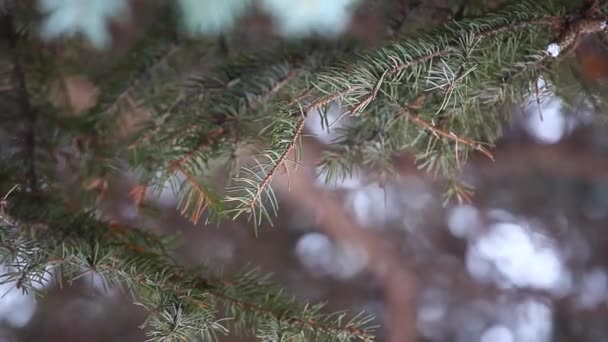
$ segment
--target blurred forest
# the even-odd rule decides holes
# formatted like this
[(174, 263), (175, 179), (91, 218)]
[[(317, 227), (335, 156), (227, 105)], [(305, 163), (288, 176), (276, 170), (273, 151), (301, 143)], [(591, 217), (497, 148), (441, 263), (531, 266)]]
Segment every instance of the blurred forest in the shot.
[[(492, 150), (494, 161), (478, 152), (464, 164), (462, 178), (472, 187), (446, 203), (444, 182), (415, 167), (412, 155), (406, 153), (394, 160), (397, 177), (389, 177), (379, 169), (375, 178), (352, 176), (340, 181), (325, 183), (315, 166), (326, 146), (340, 131), (325, 129), (316, 115), (307, 120), (302, 146), (301, 168), (280, 176), (272, 183), (282, 207), (272, 225), (264, 224), (255, 232), (245, 220), (227, 221), (217, 225), (192, 224), (176, 210), (176, 199), (169, 189), (151, 200), (153, 210), (141, 210), (129, 190), (137, 187), (137, 175), (127, 174), (110, 179), (96, 210), (107, 220), (148, 229), (156, 233), (179, 234), (178, 260), (189, 266), (203, 262), (220, 272), (235, 272), (250, 264), (257, 266), (290, 294), (307, 302), (327, 302), (326, 311), (368, 312), (374, 315), (378, 341), (398, 341), (398, 336), (410, 336), (414, 330), (420, 341), (489, 342), (608, 342), (608, 235), (602, 230), (608, 228), (608, 139), (605, 122), (591, 119), (603, 114), (587, 99), (577, 109), (565, 101), (568, 92), (508, 107), (510, 120), (503, 123), (504, 135)], [(145, 341), (144, 331), (138, 328), (147, 315), (119, 290), (107, 286), (99, 277), (90, 273), (67, 287), (49, 286), (43, 299), (21, 293), (8, 284), (0, 285), (0, 341)], [(495, 8), (501, 1), (463, 0), (365, 0), (358, 4), (341, 35), (374, 47), (390, 37)], [(608, 45), (605, 37), (589, 36), (576, 48), (575, 61), (562, 67), (575, 69), (583, 82), (608, 94)], [(229, 37), (218, 37), (229, 55), (236, 49), (255, 49), (276, 44), (279, 35), (266, 14), (253, 12), (240, 21)], [(125, 52), (145, 27), (146, 11), (142, 9), (128, 22), (116, 22), (111, 25), (112, 50), (103, 53), (77, 52), (94, 68)], [(91, 108), (100, 96), (93, 81), (77, 75), (66, 80), (71, 108)], [(185, 65), (195, 59), (199, 73), (217, 57), (186, 56)], [(220, 341), (247, 341), (243, 337), (221, 336)], [(335, 120), (342, 115), (335, 105), (328, 115)], [(145, 0), (132, 0), (133, 9), (144, 7)], [(123, 122), (125, 132), (139, 119), (134, 115), (133, 122)], [(11, 89), (11, 84), (0, 84), (0, 94)], [(226, 176), (218, 171), (218, 184)], [(3, 47), (0, 58), (8, 58)]]

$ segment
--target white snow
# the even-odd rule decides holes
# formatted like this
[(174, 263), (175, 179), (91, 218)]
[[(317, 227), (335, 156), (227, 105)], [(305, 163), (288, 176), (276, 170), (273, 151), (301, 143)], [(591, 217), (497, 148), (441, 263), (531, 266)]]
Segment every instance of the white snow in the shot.
[(502, 325), (495, 325), (485, 330), (480, 339), (480, 342), (515, 342), (514, 336), (510, 329)]
[(582, 280), (582, 283), (579, 290), (579, 295), (577, 299), (577, 302), (580, 307), (587, 309), (591, 309), (596, 307), (605, 300), (607, 299), (608, 291), (608, 277), (604, 271), (599, 269), (593, 269), (585, 274)]
[(0, 320), (4, 320), (10, 325), (17, 328), (24, 327), (32, 318), (36, 310), (36, 302), (33, 294), (24, 294), (22, 293), (11, 285), (1, 285), (0, 289), (3, 295), (0, 299)]
[(337, 101), (333, 101), (330, 105), (328, 109), (325, 113), (325, 118), (324, 120), (320, 110), (316, 110), (309, 113), (305, 122), (305, 126), (308, 131), (324, 144), (328, 144), (340, 137), (341, 137), (340, 130), (350, 123), (349, 117), (342, 117), (342, 111), (341, 107)]
[(346, 244), (341, 244), (335, 249), (332, 262), (327, 267), (327, 272), (337, 278), (347, 280), (357, 275), (364, 270), (368, 261), (368, 257), (364, 250), (355, 246)]
[(460, 205), (451, 209), (448, 214), (447, 221), (448, 230), (456, 237), (461, 238), (469, 238), (481, 225), (481, 220), (479, 212), (476, 208), (470, 205)]
[(79, 33), (87, 37), (92, 44), (98, 48), (102, 48), (107, 47), (111, 40), (111, 36), (108, 30), (108, 21), (112, 19), (116, 20), (121, 19), (129, 15), (129, 6), (127, 1), (123, 0), (91, 0), (87, 1), (73, 0), (38, 0), (38, 6), (40, 11), (46, 15), (40, 33), (43, 39), (50, 40), (58, 38), (62, 36), (73, 36)]
[(553, 323), (552, 310), (550, 306), (537, 300), (530, 299), (519, 304), (512, 310), (513, 318), (513, 329), (515, 333), (515, 341), (520, 342), (546, 342), (550, 341), (553, 327)]
[(297, 241), (295, 251), (298, 258), (303, 265), (313, 271), (324, 270), (331, 261), (333, 250), (333, 246), (331, 240), (326, 235), (314, 232), (312, 233), (308, 233), (304, 235)]
[(351, 210), (357, 221), (362, 225), (369, 228), (380, 227), (388, 222), (402, 218), (403, 213), (399, 206), (399, 200), (394, 197), (393, 187), (382, 188), (378, 183), (372, 183), (350, 192), (346, 197), (346, 206)]
[(327, 36), (334, 36), (344, 31), (349, 23), (352, 12), (359, 0), (292, 0), (288, 1), (282, 0), (261, 0), (262, 8), (272, 15), (276, 22), (280, 33), (286, 36), (304, 36), (313, 33), (321, 34)]
[(564, 267), (558, 252), (549, 239), (537, 233), (533, 233), (516, 223), (508, 223), (502, 222), (490, 226), (488, 231), (483, 234), (470, 244), (467, 253), (467, 268), (473, 277), (484, 282), (491, 281), (504, 288), (514, 287), (525, 287), (556, 292), (561, 292), (568, 282), (567, 276), (568, 272)]
[(300, 238), (296, 245), (296, 254), (301, 263), (312, 272), (318, 272), (340, 279), (348, 279), (353, 277), (360, 273), (366, 266), (368, 258), (363, 250), (350, 245), (342, 244), (335, 245), (326, 235), (318, 233), (307, 233)]
[(235, 26), (238, 19), (243, 15), (250, 5), (251, 1), (243, 0), (207, 0), (203, 1), (197, 0), (178, 0), (181, 17), (181, 21), (186, 29), (192, 34), (215, 35), (225, 32)]
[(541, 143), (548, 144), (553, 144), (558, 142), (567, 133), (570, 128), (571, 124), (562, 112), (562, 102), (557, 98), (555, 97), (550, 100), (542, 102), (539, 106), (536, 102), (532, 102), (529, 109), (528, 108), (525, 124), (526, 131), (536, 140)]
[[(21, 289), (17, 289), (14, 281), (0, 284), (0, 320), (7, 322), (11, 326), (18, 328), (24, 327), (32, 318), (36, 310), (36, 301), (34, 293), (24, 293)], [(45, 277), (41, 282), (34, 284), (34, 288), (41, 290), (48, 286), (51, 281), (51, 275), (49, 272), (47, 277)], [(5, 274), (11, 270), (4, 265), (0, 265), (0, 274)]]
[(561, 51), (561, 47), (556, 43), (552, 43), (547, 46), (546, 51), (549, 55), (553, 57), (557, 57), (560, 55)]

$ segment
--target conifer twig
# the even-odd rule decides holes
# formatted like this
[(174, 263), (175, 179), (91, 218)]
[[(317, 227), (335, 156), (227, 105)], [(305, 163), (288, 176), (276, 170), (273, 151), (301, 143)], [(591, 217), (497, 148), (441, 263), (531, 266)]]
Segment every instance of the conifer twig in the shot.
[(141, 80), (145, 74), (152, 72), (158, 68), (176, 53), (181, 49), (181, 45), (177, 44), (172, 44), (172, 46), (156, 61), (143, 73), (130, 82), (129, 83), (126, 88), (121, 91), (113, 100), (110, 104), (106, 106), (101, 115), (116, 111), (121, 101), (128, 98), (131, 93), (141, 82)]
[(286, 149), (283, 151), (279, 157), (274, 163), (270, 170), (263, 178), (259, 184), (257, 190), (248, 202), (246, 206), (251, 210), (252, 210), (262, 195), (265, 189), (269, 186), (272, 179), (279, 169), (283, 166), (286, 161), (288, 156), (294, 148), (298, 140), (301, 136), (302, 131), (304, 127), (306, 117), (302, 116), (297, 123), (296, 129), (294, 134)]
[(296, 68), (289, 72), (285, 78), (281, 80), (275, 85), (266, 93), (264, 94), (256, 101), (251, 105), (251, 109), (254, 109), (258, 105), (264, 103), (277, 93), (284, 87), (300, 75), (301, 70)]
[(410, 103), (406, 104), (398, 115), (399, 116), (406, 116), (420, 126), (430, 131), (434, 135), (438, 137), (442, 137), (468, 146), (482, 153), (491, 160), (493, 161), (494, 159), (493, 155), (479, 142), (466, 138), (460, 137), (452, 132), (446, 131), (423, 119), (418, 115), (417, 110), (426, 100), (427, 94), (416, 96)]
[(178, 169), (182, 167), (186, 163), (199, 151), (209, 146), (213, 143), (216, 138), (224, 136), (227, 132), (227, 128), (220, 126), (214, 129), (194, 148), (190, 150), (179, 158), (170, 163), (169, 171)]
[(262, 195), (268, 186), (269, 186), (272, 179), (283, 166), (286, 170), (287, 168), (285, 164), (289, 156), (295, 147), (302, 134), (306, 118), (309, 113), (322, 107), (325, 106), (341, 97), (347, 90), (344, 91), (328, 95), (317, 100), (299, 112), (300, 117), (296, 121), (294, 133), (290, 138), (290, 140), (277, 159), (273, 161), (272, 165), (269, 171), (264, 174), (261, 180), (258, 184), (256, 190), (250, 198), (245, 202), (244, 207), (251, 212), (255, 206), (260, 200)]
[[(195, 224), (198, 223), (202, 214), (208, 206), (211, 200), (210, 194), (205, 190), (200, 185), (195, 177), (190, 173), (185, 171), (181, 166), (177, 166), (177, 170), (186, 177), (186, 180), (190, 185), (198, 194), (198, 200), (196, 200), (195, 208), (194, 212), (190, 216), (190, 221)], [(185, 217), (190, 205), (190, 203), (192, 196), (191, 192), (187, 198), (186, 203), (182, 205), (181, 214)]]

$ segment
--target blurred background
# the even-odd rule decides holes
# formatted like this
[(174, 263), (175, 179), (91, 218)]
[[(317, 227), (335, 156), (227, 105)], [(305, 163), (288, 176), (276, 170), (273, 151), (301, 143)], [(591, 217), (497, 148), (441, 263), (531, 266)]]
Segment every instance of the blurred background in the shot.
[[(461, 201), (444, 202), (443, 182), (416, 169), (408, 153), (395, 160), (397, 177), (372, 176), (355, 173), (341, 181), (327, 185), (314, 165), (325, 145), (339, 135), (339, 122), (327, 132), (316, 115), (310, 115), (303, 145), (304, 160), (300, 171), (273, 183), (282, 207), (273, 225), (260, 228), (257, 235), (247, 222), (226, 222), (219, 226), (192, 225), (175, 210), (176, 202), (169, 188), (151, 201), (158, 210), (153, 216), (139, 210), (124, 189), (136, 185), (136, 179), (129, 175), (113, 180), (98, 210), (105, 218), (165, 234), (179, 234), (181, 240), (175, 256), (185, 264), (204, 263), (222, 272), (235, 272), (248, 265), (257, 265), (290, 294), (309, 302), (327, 302), (327, 311), (371, 312), (376, 317), (378, 341), (385, 341), (392, 330), (415, 329), (421, 341), (492, 342), (608, 341), (608, 235), (603, 231), (608, 228), (608, 138), (604, 122), (599, 123), (592, 101), (582, 100), (579, 107), (565, 104), (561, 94), (553, 94), (538, 102), (533, 99), (506, 109), (511, 119), (504, 127), (505, 134), (493, 151), (495, 162), (482, 155), (470, 158), (461, 177), (475, 192), (462, 192)], [(117, 289), (107, 287), (101, 278), (91, 274), (61, 288), (48, 283), (44, 299), (14, 291), (14, 284), (0, 285), (0, 341), (142, 341), (146, 338), (139, 327), (146, 315)], [(343, 1), (265, 1), (277, 16), (252, 12), (236, 25), (234, 39), (252, 45), (271, 45), (278, 35), (297, 35), (309, 32), (313, 27), (331, 35), (351, 36), (373, 46), (393, 35), (496, 6), (499, 1), (387, 1)], [(592, 37), (576, 49), (576, 65), (585, 83), (605, 89), (608, 79), (608, 52), (603, 41)], [(116, 47), (128, 47), (135, 25), (114, 26)], [(75, 98), (89, 99), (90, 93), (86, 85), (75, 84)], [(227, 336), (220, 341), (250, 341), (241, 337)], [(288, 15), (280, 7), (288, 2), (293, 7)], [(329, 115), (335, 119), (341, 115), (335, 105)], [(395, 253), (377, 252), (385, 246)]]

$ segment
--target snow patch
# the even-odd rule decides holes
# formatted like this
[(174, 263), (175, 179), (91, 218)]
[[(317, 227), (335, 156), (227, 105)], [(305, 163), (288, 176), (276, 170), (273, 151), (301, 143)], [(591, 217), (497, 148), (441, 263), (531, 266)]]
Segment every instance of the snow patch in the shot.
[(514, 336), (510, 329), (502, 325), (495, 325), (485, 330), (480, 339), (480, 342), (515, 342)]
[(394, 198), (394, 188), (388, 187), (384, 188), (375, 182), (350, 192), (346, 197), (346, 206), (351, 209), (357, 221), (362, 225), (366, 227), (378, 227), (382, 226), (388, 222), (402, 218), (402, 211), (400, 208), (398, 200)]
[[(0, 284), (0, 319), (6, 322), (11, 326), (17, 328), (22, 328), (30, 321), (34, 314), (37, 306), (34, 293), (25, 293), (20, 289), (16, 289), (16, 281), (5, 282)], [(52, 276), (51, 273), (51, 268), (47, 268), (45, 276), (41, 278), (39, 282), (34, 282), (33, 287), (37, 290), (41, 290), (50, 285)], [(11, 271), (10, 267), (4, 265), (0, 265), (0, 274), (6, 275)]]
[(559, 44), (555, 43), (551, 43), (546, 47), (546, 51), (549, 55), (553, 57), (557, 57), (559, 56), (561, 52), (561, 48)]
[(302, 264), (312, 272), (319, 272), (340, 279), (348, 279), (353, 277), (360, 273), (367, 265), (368, 257), (364, 251), (351, 245), (341, 244), (336, 245), (325, 235), (318, 233), (309, 233), (302, 236), (298, 241), (296, 245), (296, 254)]
[(315, 33), (327, 36), (336, 36), (345, 30), (349, 22), (352, 12), (359, 0), (293, 0), (289, 1), (281, 0), (261, 0), (262, 8), (273, 16), (281, 33), (286, 36), (292, 36), (299, 37)]
[(307, 119), (305, 122), (306, 129), (320, 141), (325, 144), (329, 144), (342, 136), (341, 130), (348, 125), (350, 121), (348, 117), (341, 117), (342, 113), (341, 107), (337, 101), (331, 103), (329, 109), (323, 114), (320, 109), (313, 111), (307, 115)]
[(596, 307), (607, 298), (608, 292), (608, 277), (604, 271), (599, 269), (595, 269), (586, 273), (583, 277), (579, 292), (581, 292), (577, 299), (577, 304), (584, 309), (591, 309)]
[(326, 235), (318, 233), (307, 233), (298, 240), (295, 250), (297, 256), (303, 265), (313, 271), (318, 271), (326, 268), (326, 267), (331, 261), (333, 250), (332, 242)]
[(517, 287), (524, 287), (555, 292), (562, 292), (569, 282), (568, 273), (563, 264), (558, 253), (551, 240), (539, 234), (525, 229), (520, 224), (503, 222), (492, 225), (487, 232), (478, 237), (478, 239), (470, 244), (467, 253), (467, 269), (472, 276), (480, 281), (486, 282), (491, 281), (504, 288)]
[(553, 323), (552, 310), (550, 306), (537, 300), (530, 299), (516, 306), (513, 311), (513, 324), (515, 335), (515, 341), (520, 342), (548, 342), (551, 338), (553, 327)]
[(455, 237), (462, 238), (466, 238), (471, 237), (481, 224), (481, 220), (479, 212), (476, 208), (470, 205), (460, 205), (451, 209), (447, 218), (447, 225), (449, 230)]

